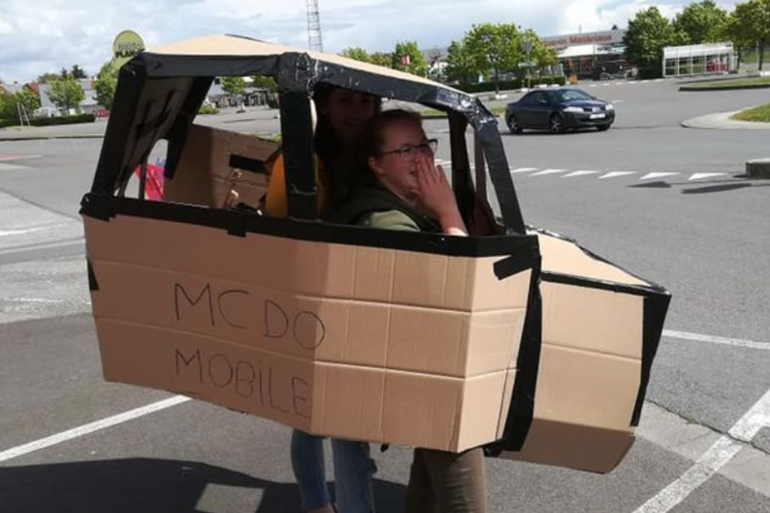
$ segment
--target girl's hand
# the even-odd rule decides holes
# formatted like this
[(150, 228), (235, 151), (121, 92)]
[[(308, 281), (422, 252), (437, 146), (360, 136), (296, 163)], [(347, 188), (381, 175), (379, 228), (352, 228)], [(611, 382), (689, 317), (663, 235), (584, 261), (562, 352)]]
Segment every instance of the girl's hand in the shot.
[(417, 160), (417, 180), (419, 188), (414, 192), (417, 202), (417, 206), (426, 213), (439, 221), (446, 234), (457, 235), (467, 235), (467, 230), (461, 217), (453, 192), (442, 167), (435, 165), (432, 155), (420, 154)]

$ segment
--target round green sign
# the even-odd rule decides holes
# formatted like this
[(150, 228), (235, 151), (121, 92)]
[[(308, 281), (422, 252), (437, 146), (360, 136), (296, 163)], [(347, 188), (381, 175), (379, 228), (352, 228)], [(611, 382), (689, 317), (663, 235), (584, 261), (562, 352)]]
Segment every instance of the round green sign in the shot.
[(136, 55), (145, 50), (145, 46), (143, 40), (136, 32), (129, 30), (124, 30), (117, 35), (113, 43), (113, 66), (118, 69)]

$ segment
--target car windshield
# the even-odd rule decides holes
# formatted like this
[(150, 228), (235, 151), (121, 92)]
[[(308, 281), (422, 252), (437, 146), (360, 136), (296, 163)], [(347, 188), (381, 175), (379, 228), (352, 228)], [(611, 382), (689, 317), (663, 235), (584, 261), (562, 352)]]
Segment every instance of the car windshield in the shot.
[(588, 94), (583, 91), (575, 89), (564, 89), (566, 90), (555, 91), (555, 98), (557, 102), (568, 102), (579, 101), (591, 100), (595, 99)]

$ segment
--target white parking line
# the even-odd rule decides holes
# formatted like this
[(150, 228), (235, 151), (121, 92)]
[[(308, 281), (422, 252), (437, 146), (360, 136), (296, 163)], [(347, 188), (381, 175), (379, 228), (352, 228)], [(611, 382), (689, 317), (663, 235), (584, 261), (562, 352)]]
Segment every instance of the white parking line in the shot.
[(0, 452), (0, 463), (61, 443), (110, 427), (189, 401), (190, 398), (183, 396), (176, 396), (91, 423), (61, 433)]
[(672, 483), (640, 507), (633, 513), (667, 513), (682, 502), (696, 489), (704, 483), (733, 458), (744, 446), (736, 440), (747, 443), (751, 442), (760, 430), (765, 427), (770, 427), (770, 390), (729, 430), (729, 435), (723, 436), (713, 445), (678, 479)]
[(640, 180), (646, 180), (660, 178), (670, 176), (678, 175), (680, 173), (674, 172), (653, 172), (647, 174), (640, 178)]
[(631, 175), (636, 174), (636, 172), (624, 171), (615, 171), (617, 172), (612, 172), (606, 173), (606, 174), (599, 177), (599, 179), (609, 179), (618, 177)]
[(707, 178), (712, 178), (714, 177), (727, 175), (727, 173), (694, 173), (689, 179), (689, 181), (692, 181)]
[(543, 170), (538, 172), (531, 175), (530, 174), (531, 177), (547, 175), (563, 173), (568, 171), (569, 170), (561, 169), (545, 169)]
[(0, 171), (11, 171), (15, 170), (28, 169), (26, 168), (28, 167), (9, 164), (0, 163)]
[(583, 176), (594, 174), (599, 174), (600, 172), (601, 171), (585, 170), (578, 170), (580, 171), (575, 171), (566, 175), (563, 175), (562, 178), (572, 177)]
[(540, 168), (523, 167), (521, 168), (510, 169), (510, 173), (513, 174), (524, 173), (534, 171), (536, 171)]
[(725, 345), (770, 351), (770, 343), (755, 342), (753, 341), (714, 336), (691, 333), (668, 330), (663, 330), (662, 336), (666, 337), (694, 341)]

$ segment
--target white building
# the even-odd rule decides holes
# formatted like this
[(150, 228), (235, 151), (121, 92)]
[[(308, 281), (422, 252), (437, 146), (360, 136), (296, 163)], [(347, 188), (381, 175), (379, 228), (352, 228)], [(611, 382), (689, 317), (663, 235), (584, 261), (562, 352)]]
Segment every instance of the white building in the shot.
[(728, 73), (736, 69), (736, 61), (732, 42), (715, 43), (670, 47), (663, 48), (663, 76), (667, 77), (704, 75)]

